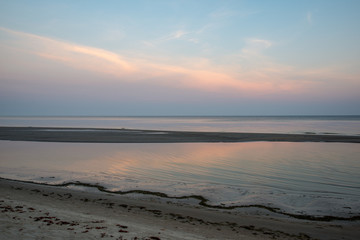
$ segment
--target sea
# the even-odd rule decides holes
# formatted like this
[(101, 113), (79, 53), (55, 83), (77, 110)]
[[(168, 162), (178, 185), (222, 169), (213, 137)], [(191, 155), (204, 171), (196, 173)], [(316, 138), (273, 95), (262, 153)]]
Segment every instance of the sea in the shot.
[[(187, 199), (193, 204), (199, 204), (199, 200), (190, 196), (201, 196), (205, 201), (207, 207), (243, 209), (264, 214), (269, 211), (286, 216), (331, 216), (349, 219), (360, 215), (360, 148), (358, 143), (266, 142), (217, 143), (66, 143), (11, 141), (0, 141), (0, 177), (10, 179), (57, 185), (67, 183), (85, 183), (81, 185), (66, 185), (66, 187), (87, 191), (95, 191), (94, 187), (86, 187), (86, 184), (102, 186), (109, 192), (139, 190), (128, 195), (132, 197), (157, 197), (155, 193), (165, 193), (171, 201), (174, 197)], [(217, 116), (177, 117), (0, 117), (0, 126), (64, 127), (167, 130), (188, 131), (244, 132), (351, 135), (360, 135), (360, 116)], [(140, 191), (150, 193), (145, 196)]]

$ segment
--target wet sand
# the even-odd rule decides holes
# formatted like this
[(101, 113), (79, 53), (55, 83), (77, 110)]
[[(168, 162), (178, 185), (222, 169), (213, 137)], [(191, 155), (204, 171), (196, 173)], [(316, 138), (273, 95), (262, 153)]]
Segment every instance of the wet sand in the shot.
[(3, 239), (66, 239), (186, 239), (357, 239), (360, 225), (359, 221), (338, 221), (324, 222), (294, 219), (292, 218), (261, 215), (257, 216), (230, 210), (226, 211), (191, 205), (174, 201), (170, 202), (160, 198), (142, 198), (138, 196), (117, 195), (93, 191), (92, 192), (62, 187), (57, 187), (0, 179), (0, 227)]
[(25, 141), (67, 142), (82, 142), (105, 143), (162, 143), (207, 142), (239, 142), (262, 141), (295, 142), (337, 142), (360, 143), (360, 136), (337, 135), (299, 134), (283, 134), (261, 133), (241, 133), (219, 132), (199, 132), (177, 131), (136, 130), (132, 129), (107, 129), (73, 128), (55, 128), (33, 127), (0, 127), (0, 140)]

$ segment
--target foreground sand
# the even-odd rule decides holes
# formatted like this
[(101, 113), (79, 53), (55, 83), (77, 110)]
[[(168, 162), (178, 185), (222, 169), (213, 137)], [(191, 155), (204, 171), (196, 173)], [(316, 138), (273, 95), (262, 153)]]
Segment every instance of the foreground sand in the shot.
[(339, 142), (360, 143), (360, 135), (350, 136), (325, 134), (321, 135), (309, 133), (307, 134), (284, 134), (262, 133), (242, 133), (220, 132), (197, 132), (175, 131), (136, 130), (124, 129), (98, 129), (76, 128), (56, 128), (34, 127), (0, 127), (0, 140), (27, 141), (67, 142), (83, 142), (106, 143), (164, 143), (187, 142), (238, 142), (261, 141), (275, 141), (298, 142)]
[(233, 211), (216, 210), (180, 202), (171, 202), (157, 197), (123, 196), (92, 191), (92, 192), (75, 189), (64, 188), (0, 179), (0, 221), (1, 239), (306, 239), (359, 239), (360, 221), (349, 222), (345, 221), (323, 222), (307, 221), (278, 216), (254, 215)]

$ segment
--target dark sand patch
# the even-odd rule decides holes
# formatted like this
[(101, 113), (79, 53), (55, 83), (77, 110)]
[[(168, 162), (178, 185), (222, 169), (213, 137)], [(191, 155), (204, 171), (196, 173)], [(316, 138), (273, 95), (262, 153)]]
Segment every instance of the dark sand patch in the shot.
[(293, 142), (337, 142), (360, 143), (360, 136), (334, 135), (325, 134), (321, 135), (313, 134), (283, 134), (261, 133), (241, 133), (219, 132), (197, 132), (175, 131), (136, 130), (126, 129), (100, 129), (78, 128), (53, 128), (31, 127), (0, 127), (0, 140), (25, 141), (65, 142), (82, 142), (105, 143), (173, 143), (196, 142), (239, 142), (262, 141)]

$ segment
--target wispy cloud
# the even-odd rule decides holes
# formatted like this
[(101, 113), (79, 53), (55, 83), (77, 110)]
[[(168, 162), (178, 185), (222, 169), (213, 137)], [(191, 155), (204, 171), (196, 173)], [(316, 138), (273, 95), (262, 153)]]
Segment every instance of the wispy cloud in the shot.
[(155, 47), (155, 46), (163, 43), (166, 42), (174, 40), (180, 40), (188, 42), (191, 42), (196, 44), (199, 43), (199, 39), (195, 36), (199, 34), (195, 31), (186, 31), (182, 29), (178, 29), (178, 30), (172, 32), (164, 36), (158, 38), (154, 40), (147, 41), (143, 41), (143, 42), (146, 46)]
[[(0, 32), (8, 34), (12, 41), (6, 41), (0, 38), (0, 44), (9, 46), (14, 49), (51, 60), (55, 63), (62, 62), (73, 68), (80, 69), (87, 72), (95, 72), (109, 76), (119, 83), (127, 81), (157, 85), (162, 88), (175, 89), (183, 88), (206, 92), (214, 92), (228, 96), (256, 96), (261, 97), (266, 95), (293, 94), (299, 96), (310, 89), (322, 89), (322, 93), (329, 88), (327, 80), (317, 82), (316, 79), (337, 79), (342, 78), (356, 86), (356, 76), (346, 76), (338, 73), (333, 69), (327, 69), (323, 71), (298, 70), (293, 67), (277, 63), (262, 53), (273, 45), (272, 41), (252, 37), (246, 40), (246, 45), (239, 53), (232, 56), (228, 64), (222, 65), (205, 58), (187, 58), (182, 61), (178, 59), (176, 63), (169, 58), (160, 59), (153, 56), (138, 57), (127, 55), (122, 55), (102, 49), (71, 43), (36, 35), (0, 28)], [(173, 38), (181, 38), (187, 34), (184, 30), (173, 34)], [(335, 84), (336, 80), (331, 82)]]
[(157, 38), (148, 40), (143, 40), (142, 43), (143, 44), (147, 47), (155, 48), (156, 47), (164, 43), (172, 41), (178, 41), (180, 40), (185, 42), (189, 42), (195, 44), (200, 44), (201, 42), (200, 38), (201, 39), (204, 33), (206, 33), (210, 29), (214, 27), (214, 25), (212, 24), (206, 24), (200, 28), (191, 30), (185, 30), (185, 27), (180, 28), (173, 31)]
[(254, 38), (250, 38), (246, 40), (246, 46), (241, 50), (245, 53), (259, 53), (265, 49), (266, 49), (272, 46), (273, 44), (271, 41), (263, 39)]
[(178, 30), (174, 32), (169, 35), (165, 40), (169, 40), (182, 38), (184, 36), (190, 33), (188, 32), (186, 32), (182, 30)]
[(12, 36), (11, 46), (23, 51), (54, 60), (61, 61), (73, 67), (94, 71), (105, 72), (110, 74), (117, 75), (121, 72), (123, 74), (127, 74), (133, 72), (136, 67), (119, 55), (102, 49), (79, 45), (45, 37), (37, 35), (12, 30), (4, 28), (0, 28), (0, 30)]
[(308, 11), (310, 12), (307, 12), (306, 19), (309, 24), (312, 24), (313, 20), (312, 12)]

